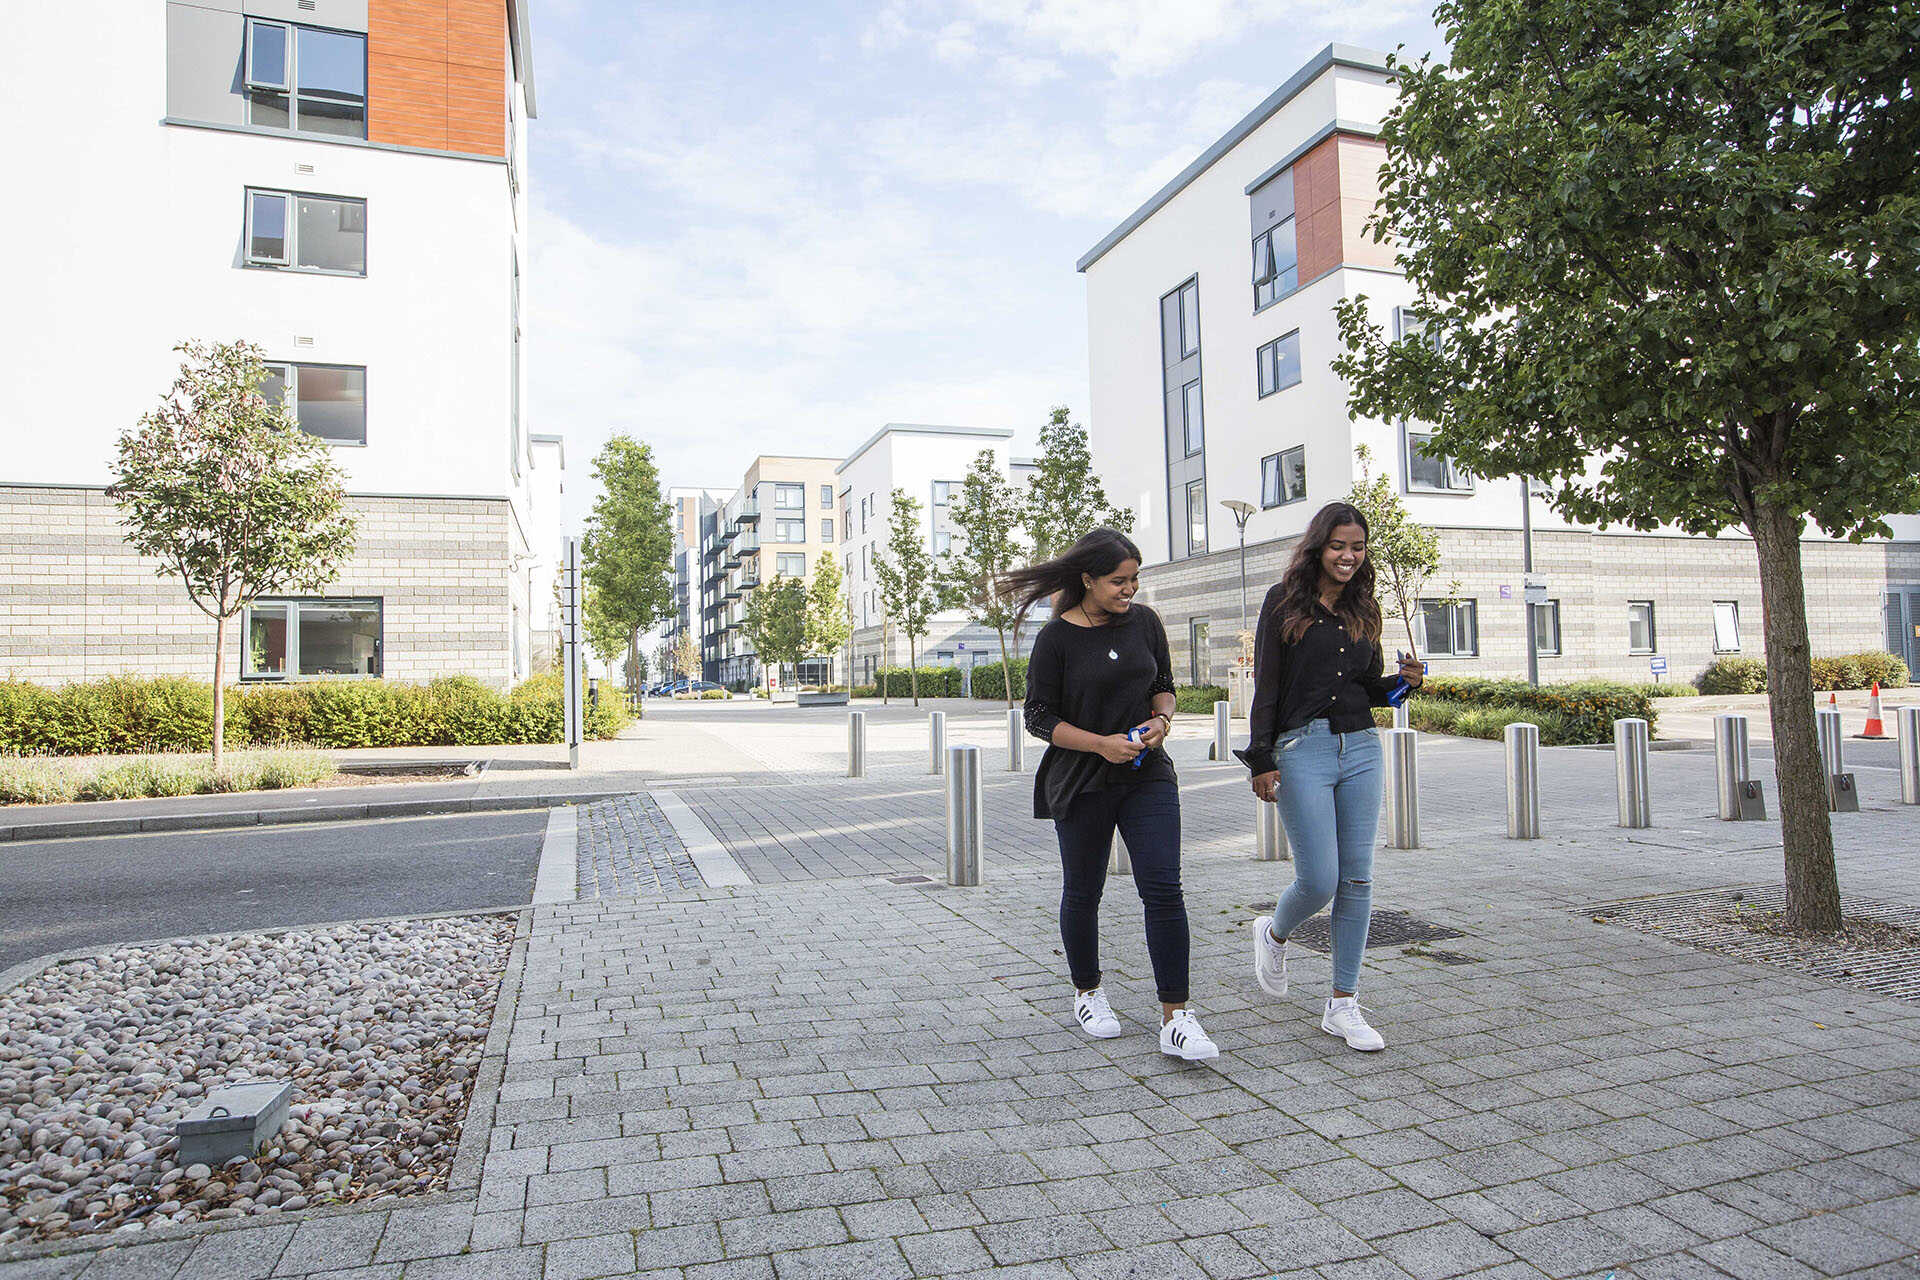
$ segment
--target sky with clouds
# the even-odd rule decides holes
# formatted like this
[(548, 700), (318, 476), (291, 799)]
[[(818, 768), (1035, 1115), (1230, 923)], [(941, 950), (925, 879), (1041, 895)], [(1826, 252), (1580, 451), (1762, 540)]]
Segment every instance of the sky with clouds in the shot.
[(534, 430), (568, 438), (570, 514), (576, 526), (591, 501), (590, 457), (612, 431), (651, 443), (666, 483), (732, 488), (759, 452), (843, 456), (888, 420), (1010, 426), (1029, 449), (1052, 404), (1068, 403), (1084, 421), (1087, 392), (1084, 290), (1075, 259), (1329, 41), (1421, 53), (1439, 45), (1427, 0), (886, 0), (875, 3), (630, 3), (625, 0), (537, 0), (532, 9), (539, 118), (530, 124), (531, 250), (527, 292), (528, 415)]

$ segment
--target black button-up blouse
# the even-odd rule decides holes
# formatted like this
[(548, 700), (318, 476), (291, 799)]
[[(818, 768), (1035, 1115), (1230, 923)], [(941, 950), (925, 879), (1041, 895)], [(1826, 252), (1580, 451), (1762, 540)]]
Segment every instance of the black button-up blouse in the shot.
[(1278, 584), (1270, 590), (1260, 611), (1255, 643), (1255, 689), (1250, 714), (1250, 746), (1241, 756), (1256, 775), (1276, 769), (1274, 745), (1280, 735), (1317, 719), (1326, 719), (1334, 733), (1355, 732), (1373, 727), (1371, 708), (1386, 705), (1393, 678), (1384, 674), (1384, 654), (1378, 643), (1352, 638), (1336, 615), (1315, 600), (1313, 620), (1298, 641), (1288, 643), (1283, 637), (1278, 612), (1282, 589)]

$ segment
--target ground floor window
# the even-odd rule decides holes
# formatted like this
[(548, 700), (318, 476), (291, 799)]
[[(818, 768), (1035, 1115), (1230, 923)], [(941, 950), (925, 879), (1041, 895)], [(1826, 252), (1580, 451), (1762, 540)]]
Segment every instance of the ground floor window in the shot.
[(1652, 654), (1656, 649), (1655, 610), (1653, 601), (1630, 601), (1628, 605), (1629, 619), (1629, 652), (1635, 654)]
[(1714, 601), (1713, 606), (1714, 634), (1714, 651), (1718, 653), (1731, 653), (1740, 651), (1738, 602), (1728, 601)]
[(1561, 651), (1560, 601), (1550, 600), (1529, 606), (1533, 612), (1535, 653), (1544, 656), (1558, 656)]
[(243, 631), (245, 638), (242, 678), (261, 680), (344, 676), (379, 677), (382, 673), (382, 602), (378, 599), (262, 599), (244, 610)]
[(1190, 654), (1190, 680), (1193, 685), (1210, 684), (1211, 666), (1209, 647), (1210, 631), (1210, 619), (1196, 617), (1189, 620)]
[(1470, 599), (1453, 601), (1423, 600), (1419, 602), (1422, 631), (1425, 637), (1427, 655), (1438, 657), (1469, 657), (1478, 655), (1476, 601)]

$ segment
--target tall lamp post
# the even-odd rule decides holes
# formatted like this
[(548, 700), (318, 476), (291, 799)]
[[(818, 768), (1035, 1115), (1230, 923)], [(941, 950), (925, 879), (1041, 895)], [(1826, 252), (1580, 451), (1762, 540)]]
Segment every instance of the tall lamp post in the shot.
[(1544, 595), (1545, 587), (1535, 587), (1531, 512), (1532, 500), (1536, 495), (1533, 478), (1521, 476), (1522, 513), (1523, 587), (1522, 593), (1525, 616), (1525, 638), (1528, 678), (1529, 684), (1537, 687), (1539, 683), (1538, 640), (1535, 594)]
[(1239, 499), (1226, 499), (1220, 504), (1230, 511), (1235, 518), (1238, 532), (1240, 567), (1240, 632), (1247, 630), (1247, 586), (1245, 552), (1245, 529), (1248, 521), (1257, 509), (1251, 504)]

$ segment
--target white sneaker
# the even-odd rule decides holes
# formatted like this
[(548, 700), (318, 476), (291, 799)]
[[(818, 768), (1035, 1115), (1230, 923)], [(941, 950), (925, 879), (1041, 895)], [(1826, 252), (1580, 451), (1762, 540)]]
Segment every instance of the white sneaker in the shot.
[(1194, 1014), (1189, 1009), (1180, 1009), (1163, 1025), (1160, 1035), (1161, 1053), (1191, 1061), (1214, 1059), (1219, 1055), (1218, 1047), (1205, 1033)]
[(1122, 1034), (1122, 1029), (1102, 989), (1096, 988), (1090, 991), (1077, 994), (1074, 1009), (1076, 1019), (1087, 1033), (1097, 1038), (1114, 1038)]
[(1384, 1049), (1384, 1039), (1367, 1021), (1356, 997), (1329, 997), (1322, 1024), (1323, 1031), (1343, 1038), (1350, 1048), (1370, 1052)]
[(1259, 916), (1253, 923), (1254, 941), (1254, 969), (1257, 983), (1262, 990), (1273, 996), (1286, 996), (1288, 988), (1286, 941), (1274, 941), (1271, 929), (1273, 916)]

